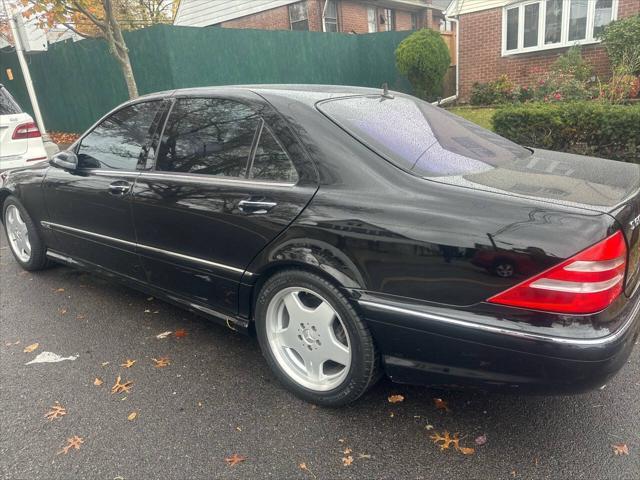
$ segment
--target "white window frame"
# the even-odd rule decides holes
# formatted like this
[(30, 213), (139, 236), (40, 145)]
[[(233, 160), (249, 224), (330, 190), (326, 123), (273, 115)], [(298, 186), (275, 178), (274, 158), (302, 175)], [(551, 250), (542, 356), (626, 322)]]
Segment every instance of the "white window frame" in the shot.
[[(560, 42), (551, 44), (544, 44), (546, 19), (546, 0), (524, 0), (526, 1), (513, 2), (503, 7), (502, 16), (502, 56), (510, 56), (516, 54), (534, 52), (580, 45), (600, 43), (601, 39), (593, 37), (596, 0), (588, 0), (587, 11), (587, 16), (586, 35), (585, 39), (571, 41), (568, 39), (570, 18), (569, 17), (571, 0), (563, 0), (563, 5), (561, 25), (561, 38)], [(536, 3), (539, 4), (538, 42), (535, 46), (524, 48), (524, 16), (525, 6)], [(519, 9), (518, 14), (518, 47), (515, 49), (507, 50), (507, 11), (515, 8)], [(612, 0), (612, 16), (611, 21), (617, 20), (618, 8), (618, 4), (619, 0)]]
[[(376, 33), (378, 30), (378, 22), (377, 11), (376, 7), (371, 6), (367, 6), (367, 17), (368, 29), (368, 33)], [(373, 18), (371, 18), (371, 14), (373, 14)]]

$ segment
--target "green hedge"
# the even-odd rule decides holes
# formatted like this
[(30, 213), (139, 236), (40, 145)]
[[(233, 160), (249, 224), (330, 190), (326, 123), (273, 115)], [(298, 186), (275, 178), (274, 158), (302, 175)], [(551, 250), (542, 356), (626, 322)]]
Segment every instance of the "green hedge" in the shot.
[(534, 147), (600, 157), (631, 162), (640, 163), (640, 104), (632, 105), (614, 105), (595, 102), (576, 102), (574, 103), (535, 103), (501, 108), (495, 113), (492, 121), (496, 132), (520, 144)]

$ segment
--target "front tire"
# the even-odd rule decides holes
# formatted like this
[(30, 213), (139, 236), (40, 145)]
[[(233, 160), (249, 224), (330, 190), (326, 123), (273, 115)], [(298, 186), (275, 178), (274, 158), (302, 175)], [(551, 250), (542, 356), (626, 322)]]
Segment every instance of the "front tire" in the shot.
[(367, 391), (379, 377), (379, 357), (369, 331), (347, 299), (334, 285), (317, 275), (302, 270), (288, 270), (277, 273), (264, 284), (257, 297), (255, 314), (256, 330), (261, 349), (272, 371), (284, 386), (298, 396), (313, 403), (332, 407), (344, 405), (354, 401)]
[(3, 221), (6, 235), (9, 242), (10, 248), (15, 259), (22, 268), (28, 271), (35, 271), (43, 269), (48, 265), (46, 254), (46, 248), (38, 230), (28, 213), (21, 203), (14, 196), (9, 196), (5, 201), (3, 207)]

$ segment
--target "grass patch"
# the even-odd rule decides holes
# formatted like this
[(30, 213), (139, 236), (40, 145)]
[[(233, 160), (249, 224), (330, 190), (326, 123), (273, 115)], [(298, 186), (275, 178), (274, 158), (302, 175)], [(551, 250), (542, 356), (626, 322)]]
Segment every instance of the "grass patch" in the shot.
[(493, 126), (491, 122), (493, 115), (497, 109), (493, 108), (484, 108), (462, 107), (453, 107), (449, 109), (450, 112), (460, 116), (489, 130), (493, 130)]

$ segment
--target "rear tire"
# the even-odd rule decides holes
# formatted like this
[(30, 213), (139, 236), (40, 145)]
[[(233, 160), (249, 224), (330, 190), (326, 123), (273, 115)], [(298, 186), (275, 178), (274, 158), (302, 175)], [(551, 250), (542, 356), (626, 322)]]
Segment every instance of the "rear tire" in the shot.
[(5, 231), (12, 254), (19, 265), (24, 269), (28, 271), (34, 271), (41, 270), (47, 267), (49, 263), (46, 256), (46, 248), (40, 234), (33, 221), (26, 210), (16, 197), (10, 195), (5, 201), (3, 205), (2, 215)]
[(298, 396), (312, 403), (333, 407), (340, 406), (353, 402), (366, 392), (380, 377), (379, 357), (370, 332), (346, 298), (334, 285), (317, 275), (301, 270), (287, 270), (277, 273), (265, 282), (257, 297), (255, 313), (255, 326), (262, 352), (274, 374), (285, 387)]

